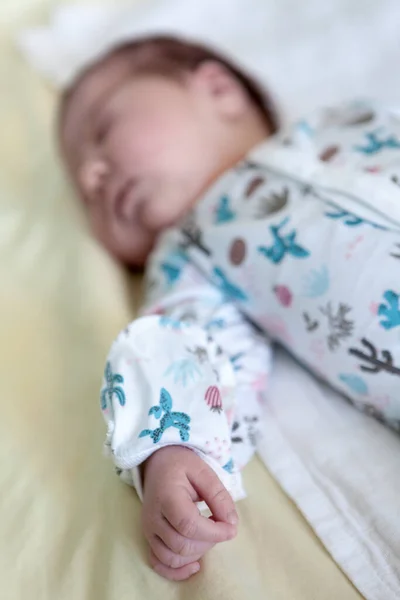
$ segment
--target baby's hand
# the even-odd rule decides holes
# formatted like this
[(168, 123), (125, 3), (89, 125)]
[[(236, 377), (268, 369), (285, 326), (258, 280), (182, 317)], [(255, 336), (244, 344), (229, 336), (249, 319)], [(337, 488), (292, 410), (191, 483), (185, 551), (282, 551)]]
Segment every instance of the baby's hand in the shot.
[[(178, 446), (168, 446), (158, 450), (145, 462), (143, 474), (144, 480), (143, 523), (144, 533), (150, 545), (150, 562), (155, 571), (162, 576), (172, 580), (184, 580), (200, 570), (199, 559), (217, 543), (226, 541), (235, 537), (238, 518), (232, 498), (215, 473), (202, 459), (189, 449)], [(200, 500), (204, 500), (211, 510), (213, 517), (208, 519), (200, 514), (195, 503)]]

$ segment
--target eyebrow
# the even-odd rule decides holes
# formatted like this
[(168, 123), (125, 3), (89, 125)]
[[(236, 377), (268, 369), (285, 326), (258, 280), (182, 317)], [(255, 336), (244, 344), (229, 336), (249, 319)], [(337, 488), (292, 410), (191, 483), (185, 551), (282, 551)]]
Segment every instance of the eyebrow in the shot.
[[(83, 122), (83, 126), (71, 132), (73, 136), (69, 137), (72, 142), (72, 149), (71, 151), (74, 157), (74, 163), (76, 162), (75, 159), (79, 151), (79, 143), (82, 139), (82, 134), (87, 135), (88, 128), (93, 124), (94, 118), (115, 92), (126, 79), (127, 73), (123, 72), (109, 88), (105, 90), (102, 94), (91, 103), (87, 107), (84, 111), (81, 122)], [(79, 92), (71, 102), (79, 102)], [(65, 127), (67, 124), (66, 120)]]
[[(70, 141), (71, 151), (76, 158), (79, 153), (80, 143), (84, 139), (90, 137), (90, 129), (93, 125), (95, 119), (103, 106), (115, 90), (114, 85), (112, 88), (108, 90), (93, 102), (86, 107), (78, 122), (74, 124), (72, 131), (70, 131), (70, 136), (66, 136), (66, 140), (69, 137)], [(66, 128), (68, 121), (66, 121), (65, 126)]]
[(105, 92), (98, 98), (97, 98), (95, 102), (87, 108), (87, 112), (89, 116), (89, 122), (93, 122), (93, 116), (97, 115), (108, 101), (114, 92), (115, 90), (114, 86)]
[(89, 114), (98, 113), (98, 112), (106, 102), (108, 102), (111, 97), (126, 79), (126, 73), (122, 74), (104, 93), (100, 95), (100, 97), (95, 100), (91, 106), (89, 106), (87, 111)]

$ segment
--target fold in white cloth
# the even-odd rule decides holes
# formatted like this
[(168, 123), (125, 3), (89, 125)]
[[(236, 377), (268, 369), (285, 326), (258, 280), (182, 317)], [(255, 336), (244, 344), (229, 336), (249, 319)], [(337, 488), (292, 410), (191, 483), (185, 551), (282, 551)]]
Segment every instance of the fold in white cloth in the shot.
[(330, 553), (357, 588), (367, 600), (398, 600), (400, 596), (400, 527), (399, 508), (400, 486), (399, 474), (400, 464), (400, 440), (398, 436), (374, 420), (355, 410), (334, 391), (318, 381), (293, 360), (286, 352), (282, 351), (276, 355), (263, 428), (264, 434), (261, 439), (257, 451), (274, 476), (298, 506)]

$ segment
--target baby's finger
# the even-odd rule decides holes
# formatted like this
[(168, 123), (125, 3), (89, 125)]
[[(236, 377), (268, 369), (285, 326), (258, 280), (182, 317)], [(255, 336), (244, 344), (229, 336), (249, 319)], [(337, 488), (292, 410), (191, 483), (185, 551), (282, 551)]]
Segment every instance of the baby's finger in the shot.
[(201, 499), (205, 501), (212, 513), (216, 521), (221, 521), (236, 526), (238, 522), (238, 517), (233, 499), (218, 477), (212, 469), (206, 467), (196, 472), (196, 470), (188, 476), (191, 483), (197, 492)]
[[(153, 532), (159, 537), (170, 550), (174, 553), (184, 557), (196, 555), (202, 556), (215, 545), (213, 543), (189, 539), (179, 534), (164, 517), (162, 520), (158, 522)], [(148, 538), (150, 544), (152, 538)]]
[(177, 497), (171, 497), (164, 500), (162, 507), (162, 511), (165, 517), (175, 530), (180, 534), (188, 539), (216, 543), (223, 542), (233, 538), (236, 534), (236, 527), (224, 522), (214, 522), (202, 516), (199, 512), (197, 508), (186, 489), (177, 501)]
[(168, 567), (175, 569), (179, 568), (191, 563), (198, 561), (202, 556), (202, 552), (192, 556), (183, 556), (175, 553), (169, 548), (165, 544), (162, 539), (157, 536), (153, 536), (150, 542), (151, 549), (158, 560), (163, 564)]
[(200, 570), (200, 565), (198, 561), (188, 564), (176, 569), (168, 567), (160, 562), (157, 558), (152, 550), (150, 550), (150, 564), (155, 571), (161, 576), (167, 579), (174, 581), (181, 581), (187, 579), (196, 573)]

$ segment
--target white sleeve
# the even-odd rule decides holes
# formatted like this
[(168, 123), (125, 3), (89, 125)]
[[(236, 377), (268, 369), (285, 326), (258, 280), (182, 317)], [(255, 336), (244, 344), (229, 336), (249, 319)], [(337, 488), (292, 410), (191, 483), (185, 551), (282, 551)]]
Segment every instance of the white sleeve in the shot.
[[(270, 367), (270, 348), (268, 343), (214, 287), (205, 282), (196, 286), (183, 286), (146, 311), (152, 316), (145, 316), (131, 323), (118, 337), (111, 348), (106, 364), (101, 399), (103, 414), (108, 424), (106, 447), (111, 453), (121, 478), (135, 487), (141, 498), (142, 491), (139, 466), (156, 450), (166, 445), (177, 444), (192, 448), (215, 472), (235, 500), (244, 496), (241, 480), (240, 469), (252, 455), (260, 395), (263, 390)], [(155, 309), (163, 313), (160, 317), (150, 313)]]

